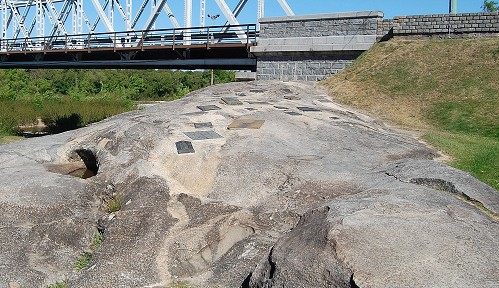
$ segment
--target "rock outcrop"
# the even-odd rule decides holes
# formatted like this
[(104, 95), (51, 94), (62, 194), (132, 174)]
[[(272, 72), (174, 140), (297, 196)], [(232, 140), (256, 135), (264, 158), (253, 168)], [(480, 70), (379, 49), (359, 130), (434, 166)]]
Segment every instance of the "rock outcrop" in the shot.
[(36, 287), (65, 282), (70, 287), (255, 287), (496, 287), (499, 282), (499, 223), (499, 193), (467, 174), (432, 160), (437, 154), (418, 141), (358, 112), (337, 105), (312, 83), (251, 82), (219, 85), (192, 93), (183, 99), (116, 116), (81, 129), (52, 136), (34, 138), (0, 146), (0, 287)]

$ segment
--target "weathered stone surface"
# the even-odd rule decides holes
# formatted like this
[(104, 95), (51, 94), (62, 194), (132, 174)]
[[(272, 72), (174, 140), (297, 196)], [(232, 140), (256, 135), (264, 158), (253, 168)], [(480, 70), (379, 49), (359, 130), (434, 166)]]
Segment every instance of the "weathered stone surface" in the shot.
[(260, 129), (263, 124), (264, 124), (265, 120), (247, 119), (237, 119), (233, 121), (226, 127), (229, 129)]
[[(499, 257), (498, 192), (467, 174), (432, 160), (436, 153), (409, 136), (392, 130), (367, 116), (324, 100), (326, 96), (312, 84), (289, 82), (249, 82), (214, 86), (189, 95), (183, 99), (116, 116), (75, 131), (0, 146), (0, 286), (39, 287), (67, 279), (70, 287), (172, 287), (182, 284), (200, 287), (495, 287), (499, 281)], [(183, 131), (195, 131), (192, 123), (213, 122), (213, 132), (222, 137), (214, 141), (195, 141), (196, 153), (178, 155), (175, 143), (187, 139)], [(234, 95), (235, 91), (249, 93), (244, 98), (253, 103), (268, 103), (251, 112), (240, 106), (227, 106), (215, 112), (189, 114), (200, 106), (215, 105), (221, 97)], [(225, 129), (235, 119), (263, 119), (266, 123), (257, 130)], [(86, 180), (67, 175), (74, 167), (92, 166), (92, 156), (96, 159), (97, 175)], [(274, 108), (291, 104), (295, 107), (318, 107), (321, 112), (299, 114)], [(88, 266), (78, 272), (74, 265), (85, 251), (94, 254)], [(110, 213), (109, 204), (113, 199), (121, 204), (119, 211)], [(99, 231), (105, 236), (100, 247), (92, 244)], [(85, 163), (77, 151), (87, 151)], [(283, 98), (294, 95), (292, 102)]]

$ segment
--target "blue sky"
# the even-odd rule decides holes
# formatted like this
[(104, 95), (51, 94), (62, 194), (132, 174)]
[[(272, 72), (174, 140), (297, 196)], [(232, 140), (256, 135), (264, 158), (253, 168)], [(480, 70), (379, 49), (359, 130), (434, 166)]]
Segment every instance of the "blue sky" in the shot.
[[(296, 15), (307, 14), (327, 13), (372, 10), (377, 10), (385, 13), (385, 18), (392, 18), (396, 16), (427, 14), (443, 14), (448, 13), (449, 0), (418, 0), (414, 1), (392, 0), (286, 0)], [(458, 13), (475, 12), (480, 12), (484, 0), (458, 0)], [(276, 0), (266, 0), (265, 16), (283, 16), (284, 13)], [(250, 0), (240, 18), (241, 23), (249, 21), (256, 16), (256, 0)], [(221, 14), (217, 6), (213, 2), (215, 1), (207, 0), (207, 13)], [(225, 0), (231, 8), (237, 4), (238, 0)], [(198, 13), (194, 3), (194, 21), (197, 21), (196, 13)], [(220, 18), (215, 24), (223, 24)], [(171, 0), (168, 2), (173, 3), (179, 0)]]
[[(448, 13), (449, 0), (418, 0), (414, 1), (392, 0), (304, 0), (286, 0), (296, 14), (301, 14), (339, 12), (369, 10), (378, 10), (385, 13), (385, 18), (392, 18), (396, 16), (423, 14), (439, 14)], [(458, 12), (478, 12), (481, 10), (482, 0), (458, 0)], [(272, 4), (277, 0), (267, 0), (268, 4)], [(278, 8), (278, 5), (272, 5), (274, 8)]]
[[(413, 1), (395, 0), (287, 0), (289, 5), (296, 15), (310, 14), (342, 12), (376, 10), (383, 12), (386, 18), (392, 18), (395, 16), (400, 16), (426, 14), (444, 14), (449, 12), (449, 0), (417, 0)], [(256, 6), (257, 0), (249, 0), (248, 3), (238, 19), (240, 23), (252, 23), (256, 21)], [(458, 13), (477, 12), (481, 12), (481, 7), (484, 0), (458, 0)], [(284, 12), (281, 8), (276, 0), (265, 0), (265, 16), (285, 16)], [(213, 0), (207, 0), (206, 14), (222, 14), (220, 10)], [(168, 2), (172, 7), (174, 14), (178, 15), (183, 12), (182, 0), (169, 0)], [(199, 25), (199, 9), (197, 6), (199, 1), (193, 0), (193, 26)], [(239, 1), (237, 0), (225, 0), (231, 9), (235, 7)], [(221, 25), (226, 22), (221, 17), (215, 21), (215, 25)], [(206, 24), (210, 26), (211, 20), (207, 19)], [(179, 17), (179, 22), (181, 22), (182, 17)]]
[[(394, 0), (286, 0), (296, 15), (324, 13), (345, 12), (355, 11), (376, 10), (384, 12), (386, 18), (392, 18), (395, 16), (400, 16), (426, 14), (443, 14), (448, 13), (449, 7), (449, 0), (418, 0), (414, 1)], [(249, 0), (238, 19), (241, 24), (255, 23), (257, 19), (257, 0)], [(481, 12), (481, 7), (484, 0), (458, 0), (458, 13), (473, 12)], [(265, 17), (286, 15), (276, 0), (265, 0)], [(206, 0), (206, 14), (220, 14), (222, 16), (214, 21), (214, 25), (223, 25), (225, 20), (221, 11), (216, 4), (214, 0)], [(183, 0), (168, 0), (168, 3), (181, 26), (183, 26)], [(199, 26), (199, 0), (193, 0), (193, 26)], [(158, 20), (157, 28), (171, 28), (171, 24), (164, 22), (169, 22), (164, 10)], [(235, 7), (240, 0), (225, 0), (231, 10)], [(143, 0), (133, 0), (134, 10), (138, 9)], [(206, 25), (211, 25), (213, 21), (206, 17)], [(170, 27), (166, 27), (162, 25), (170, 25)]]
[[(448, 13), (449, 0), (418, 0), (414, 1), (392, 0), (286, 0), (296, 15), (342, 12), (373, 10), (377, 10), (385, 13), (385, 18), (391, 18), (398, 16), (425, 14), (443, 14)], [(238, 18), (240, 24), (247, 24), (256, 23), (257, 19), (257, 0), (249, 0), (245, 8)], [(458, 0), (458, 12), (462, 13), (467, 12), (480, 12), (484, 0)], [(184, 4), (184, 0), (168, 0), (167, 2), (177, 19), (180, 25), (183, 26)], [(276, 0), (265, 0), (265, 17), (286, 15)], [(167, 28), (173, 28), (166, 13), (162, 10), (160, 15), (156, 22), (156, 29)], [(92, 24), (96, 18), (97, 14), (90, 0), (84, 0), (83, 3), (88, 17)], [(215, 0), (206, 0), (206, 14), (223, 14), (216, 4)], [(199, 6), (200, 0), (192, 0), (193, 4), (193, 26), (200, 26)], [(115, 31), (121, 31), (125, 30), (124, 24), (117, 10), (115, 10)], [(149, 17), (150, 7), (146, 7), (145, 13), (138, 22), (137, 29), (139, 30), (143, 28), (145, 20)], [(225, 24), (225, 18), (222, 16), (213, 22), (207, 16), (206, 21), (206, 25), (221, 25)], [(135, 16), (144, 0), (133, 0), (133, 15)], [(225, 0), (230, 9), (235, 8), (239, 0)], [(102, 20), (97, 27), (97, 32), (105, 32), (106, 30)], [(35, 16), (32, 9), (27, 22), (30, 23)], [(45, 31), (51, 29), (50, 23), (46, 20)], [(61, 10), (62, 1), (55, 4), (57, 10)], [(68, 18), (66, 29), (70, 30), (71, 18)], [(87, 27), (83, 33), (87, 33)], [(102, 3), (105, 0), (98, 0)], [(123, 3), (126, 1), (119, 1)]]

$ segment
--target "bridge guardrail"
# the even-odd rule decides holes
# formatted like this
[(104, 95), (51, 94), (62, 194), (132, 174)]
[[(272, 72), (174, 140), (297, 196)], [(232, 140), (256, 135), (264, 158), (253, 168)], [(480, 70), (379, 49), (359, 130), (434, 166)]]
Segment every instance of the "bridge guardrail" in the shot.
[(208, 48), (212, 45), (233, 43), (244, 44), (248, 46), (252, 45), (256, 40), (258, 35), (255, 24), (245, 24), (244, 25), (212, 26), (181, 28), (161, 29), (145, 31), (125, 31), (106, 33), (96, 33), (72, 35), (61, 35), (49, 37), (37, 37), (10, 39), (0, 39), (0, 53), (20, 52), (31, 53), (38, 53), (51, 51), (72, 50), (86, 50), (111, 49), (115, 50), (126, 49), (134, 49), (143, 50), (149, 47), (160, 46), (170, 46), (174, 49), (179, 46), (204, 45)]

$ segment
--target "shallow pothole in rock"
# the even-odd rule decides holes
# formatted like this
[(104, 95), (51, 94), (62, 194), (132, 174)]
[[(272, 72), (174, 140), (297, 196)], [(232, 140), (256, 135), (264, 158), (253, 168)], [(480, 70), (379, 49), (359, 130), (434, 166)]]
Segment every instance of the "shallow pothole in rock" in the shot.
[(78, 169), (73, 171), (69, 173), (68, 174), (68, 175), (85, 179), (95, 176), (96, 174), (92, 171), (86, 168), (80, 168)]
[(46, 167), (48, 171), (55, 173), (72, 176), (80, 178), (85, 179), (95, 176), (98, 172), (99, 168), (97, 159), (95, 155), (91, 150), (87, 149), (77, 149), (72, 151), (69, 157), (69, 162), (67, 163), (47, 165)]

